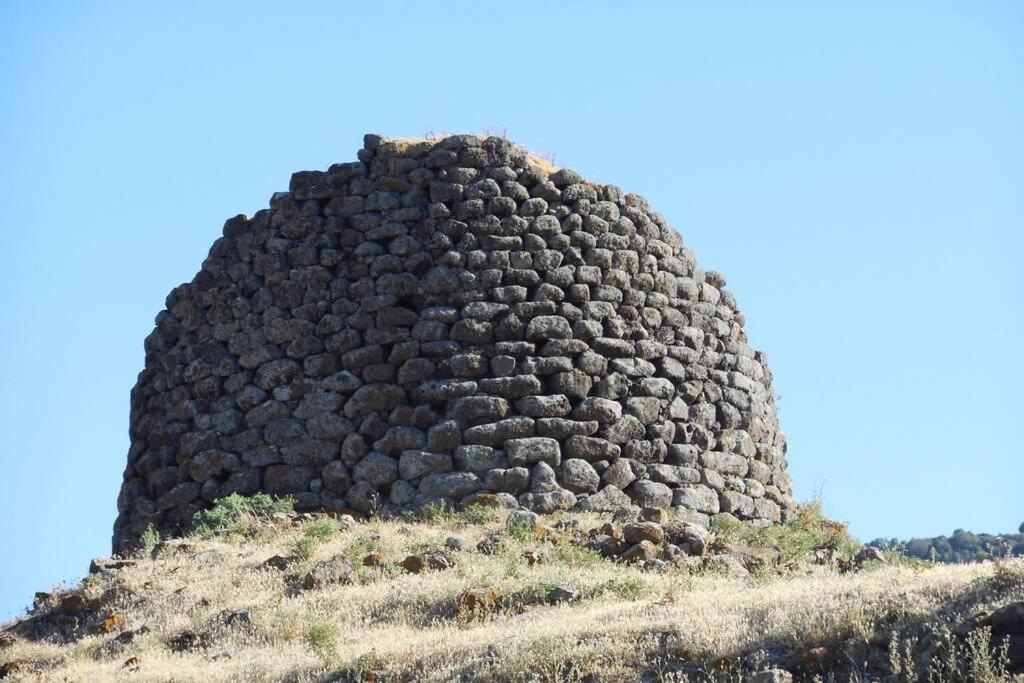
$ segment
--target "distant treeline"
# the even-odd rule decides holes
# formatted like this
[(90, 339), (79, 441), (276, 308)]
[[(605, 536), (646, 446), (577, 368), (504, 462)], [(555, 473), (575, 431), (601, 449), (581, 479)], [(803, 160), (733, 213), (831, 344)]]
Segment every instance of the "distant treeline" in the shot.
[(910, 556), (922, 559), (948, 563), (967, 563), (1012, 556), (1024, 556), (1024, 522), (1015, 534), (994, 534), (975, 533), (961, 529), (955, 530), (951, 536), (941, 536), (930, 538), (917, 538), (904, 541), (897, 539), (876, 539), (869, 544), (885, 550), (898, 551)]

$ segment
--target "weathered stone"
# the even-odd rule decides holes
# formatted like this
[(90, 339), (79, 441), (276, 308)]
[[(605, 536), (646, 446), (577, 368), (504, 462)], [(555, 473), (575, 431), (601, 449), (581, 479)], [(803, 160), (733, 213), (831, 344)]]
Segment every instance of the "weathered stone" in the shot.
[(539, 393), (542, 389), (542, 385), (539, 379), (532, 375), (516, 375), (516, 376), (481, 379), (478, 383), (481, 390), (493, 395), (514, 399)]
[(390, 410), (405, 401), (405, 392), (401, 387), (391, 384), (368, 384), (357, 389), (345, 404), (344, 408), (345, 416), (351, 419), (362, 417), (372, 412)]
[(754, 510), (754, 501), (749, 496), (733, 491), (721, 491), (719, 495), (720, 508), (721, 512), (731, 513), (735, 516), (748, 517), (752, 515)]
[(470, 421), (484, 419), (496, 420), (506, 417), (509, 412), (509, 405), (506, 399), (494, 396), (470, 396), (456, 399), (449, 404), (449, 415), (457, 420)]
[(417, 574), (426, 571), (440, 571), (455, 568), (455, 562), (449, 554), (443, 551), (435, 550), (429, 550), (422, 553), (407, 556), (399, 565), (405, 569), (410, 573)]
[(621, 562), (629, 564), (650, 560), (656, 558), (659, 553), (657, 546), (647, 540), (641, 540), (621, 554), (619, 558)]
[(730, 555), (713, 555), (704, 558), (704, 566), (711, 571), (719, 573), (738, 579), (742, 579), (749, 576), (749, 572), (737, 558)]
[(571, 410), (571, 406), (567, 397), (560, 394), (551, 395), (527, 396), (516, 401), (516, 408), (520, 413), (533, 417), (545, 418), (566, 416)]
[(507, 462), (504, 452), (489, 446), (477, 445), (465, 445), (456, 448), (454, 461), (457, 469), (472, 472), (483, 472), (494, 469), (502, 469), (506, 467)]
[(508, 439), (504, 444), (505, 452), (510, 466), (532, 465), (540, 462), (544, 462), (553, 467), (557, 467), (561, 460), (561, 452), (559, 442), (553, 439), (544, 437), (532, 437), (528, 438)]
[(573, 412), (573, 416), (577, 419), (584, 420), (594, 420), (602, 424), (610, 424), (619, 419), (622, 415), (622, 406), (620, 402), (598, 397), (590, 397), (583, 400)]
[(265, 471), (263, 486), (268, 493), (280, 496), (305, 492), (314, 477), (314, 471), (308, 467), (284, 465), (272, 465)]
[(533, 341), (542, 341), (552, 339), (568, 339), (572, 338), (572, 333), (569, 322), (563, 318), (558, 316), (539, 316), (531, 320), (527, 328), (527, 339)]
[(625, 490), (632, 482), (636, 480), (636, 475), (629, 461), (623, 459), (612, 462), (602, 475), (602, 480), (605, 486), (612, 486), (620, 490)]
[(514, 467), (505, 469), (499, 468), (488, 470), (484, 477), (484, 485), (490, 491), (518, 494), (527, 489), (530, 471), (524, 467)]
[(580, 599), (581, 595), (578, 591), (570, 587), (564, 586), (559, 586), (549, 591), (547, 598), (548, 602), (555, 604), (569, 602), (574, 602)]
[(389, 428), (381, 438), (374, 443), (374, 449), (389, 455), (395, 455), (406, 450), (423, 448), (426, 443), (426, 434), (421, 430), (414, 427), (404, 426), (396, 426)]
[(325, 466), (321, 474), (321, 478), (323, 486), (328, 491), (342, 495), (347, 491), (351, 484), (351, 477), (345, 464), (340, 461), (332, 461)]
[(559, 489), (554, 491), (534, 492), (528, 492), (520, 495), (518, 500), (521, 505), (529, 509), (542, 514), (550, 514), (559, 510), (569, 510), (576, 502), (576, 497), (570, 491)]
[(353, 480), (358, 481), (364, 481), (376, 487), (380, 487), (395, 481), (398, 477), (398, 463), (395, 459), (378, 452), (372, 452), (356, 464), (353, 470)]
[(685, 507), (706, 514), (715, 514), (721, 511), (718, 494), (711, 488), (701, 485), (694, 485), (673, 490), (672, 507)]
[(414, 482), (430, 474), (448, 472), (453, 469), (452, 457), (445, 453), (436, 453), (418, 450), (407, 450), (402, 453), (399, 459), (399, 474), (403, 480)]
[(712, 541), (712, 537), (709, 531), (701, 526), (694, 524), (684, 522), (677, 528), (673, 529), (673, 538), (679, 546), (685, 549), (689, 554), (699, 556), (704, 555), (709, 548)]
[(334, 584), (349, 584), (355, 582), (356, 574), (351, 562), (345, 557), (340, 555), (334, 557), (329, 560), (315, 564), (306, 574), (303, 579), (303, 586), (307, 589), (319, 589)]
[(525, 416), (517, 416), (498, 421), (469, 428), (463, 434), (463, 442), (470, 444), (500, 446), (510, 439), (529, 437), (535, 432), (535, 423), (533, 419)]
[(647, 541), (654, 544), (661, 544), (665, 537), (665, 532), (661, 525), (653, 522), (638, 522), (627, 524), (623, 529), (623, 539), (628, 543), (639, 543), (643, 541)]
[(583, 511), (600, 512), (611, 512), (621, 508), (630, 506), (632, 502), (629, 496), (613, 485), (608, 484), (603, 487), (596, 493), (588, 496), (579, 500), (574, 509)]
[(626, 492), (636, 505), (643, 507), (660, 507), (662, 508), (670, 506), (672, 501), (672, 491), (667, 485), (647, 480), (639, 480), (630, 485)]
[(648, 466), (647, 471), (652, 481), (663, 483), (674, 487), (698, 484), (701, 480), (701, 475), (700, 471), (694, 468), (661, 464), (653, 464)]
[(611, 443), (606, 440), (592, 437), (573, 435), (566, 440), (565, 447), (565, 453), (568, 458), (580, 459), (591, 462), (616, 460), (620, 455), (621, 449), (618, 445)]
[(463, 552), (472, 552), (476, 550), (476, 545), (468, 539), (458, 536), (448, 536), (445, 541), (445, 546), (452, 550)]
[(536, 432), (538, 436), (543, 436), (560, 440), (573, 436), (585, 436), (595, 434), (598, 429), (598, 423), (594, 421), (578, 421), (561, 418), (538, 418), (536, 422)]
[(460, 499), (479, 490), (482, 485), (479, 475), (469, 472), (450, 472), (432, 474), (425, 476), (420, 483), (418, 491), (418, 499), (427, 500), (435, 498), (441, 498)]
[(579, 459), (567, 459), (561, 464), (561, 483), (564, 488), (575, 493), (596, 493), (600, 483), (599, 476), (592, 466), (585, 460)]

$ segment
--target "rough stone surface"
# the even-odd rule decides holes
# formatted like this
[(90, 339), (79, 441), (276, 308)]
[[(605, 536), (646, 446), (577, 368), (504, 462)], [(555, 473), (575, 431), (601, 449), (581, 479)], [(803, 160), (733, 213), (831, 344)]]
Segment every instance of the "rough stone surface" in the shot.
[(169, 533), (188, 525), (196, 512), (229, 493), (292, 495), (300, 510), (351, 508), (364, 513), (401, 511), (440, 496), (458, 505), (467, 496), (501, 494), (540, 511), (579, 506), (597, 510), (674, 505), (697, 516), (727, 511), (740, 518), (785, 521), (794, 507), (768, 364), (747, 342), (743, 316), (720, 274), (703, 271), (681, 237), (641, 196), (583, 180), (568, 168), (552, 173), (521, 148), (504, 139), (461, 135), (418, 143), (367, 135), (357, 161), (293, 175), (288, 191), (274, 194), (267, 209), (228, 219), (193, 280), (172, 290), (145, 344), (145, 366), (131, 395), (130, 445), (114, 531), (115, 551), (134, 543), (149, 524)]

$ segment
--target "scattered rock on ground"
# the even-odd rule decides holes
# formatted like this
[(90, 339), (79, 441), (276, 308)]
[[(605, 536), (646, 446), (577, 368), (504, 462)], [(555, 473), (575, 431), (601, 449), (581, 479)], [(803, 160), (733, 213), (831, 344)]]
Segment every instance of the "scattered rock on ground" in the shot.
[(570, 587), (562, 586), (558, 586), (550, 591), (547, 596), (548, 601), (551, 603), (573, 602), (579, 600), (581, 596), (578, 591)]
[(793, 679), (793, 675), (788, 671), (781, 669), (772, 669), (757, 673), (750, 679), (751, 683), (792, 683)]
[(625, 563), (630, 563), (654, 559), (659, 553), (658, 549), (654, 544), (647, 540), (642, 540), (629, 548), (621, 554), (620, 560)]
[(642, 541), (647, 541), (654, 544), (661, 544), (665, 537), (665, 532), (660, 524), (653, 522), (638, 522), (627, 524), (623, 529), (623, 539), (628, 543), (639, 543)]
[(263, 566), (284, 571), (296, 558), (279, 555), (274, 555), (263, 562)]
[(303, 579), (303, 586), (307, 589), (317, 589), (334, 584), (349, 584), (355, 581), (355, 572), (350, 561), (343, 556), (339, 555), (328, 560), (315, 564), (306, 574)]
[(471, 552), (476, 549), (476, 545), (468, 539), (458, 536), (448, 536), (445, 541), (445, 546), (452, 550), (464, 552)]
[(410, 573), (417, 574), (428, 570), (437, 571), (450, 569), (454, 567), (455, 563), (451, 556), (442, 551), (436, 550), (429, 550), (424, 552), (407, 556), (399, 565), (404, 568)]
[(745, 578), (749, 576), (749, 572), (737, 558), (731, 555), (713, 555), (704, 558), (704, 566), (713, 571), (717, 571), (735, 578)]

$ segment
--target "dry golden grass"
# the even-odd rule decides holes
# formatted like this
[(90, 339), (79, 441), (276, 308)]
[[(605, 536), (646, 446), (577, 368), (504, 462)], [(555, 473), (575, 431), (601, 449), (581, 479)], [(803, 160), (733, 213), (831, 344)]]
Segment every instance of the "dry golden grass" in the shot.
[[(465, 680), (575, 680), (594, 673), (602, 680), (638, 680), (644, 670), (677, 681), (667, 670), (686, 662), (735, 662), (738, 656), (769, 643), (784, 643), (798, 650), (822, 644), (868, 642), (883, 629), (909, 629), (940, 621), (952, 623), (966, 615), (1024, 596), (1024, 586), (1005, 581), (1006, 572), (1021, 571), (1019, 565), (1004, 566), (997, 582), (992, 564), (916, 568), (887, 564), (847, 575), (816, 567), (785, 575), (765, 574), (742, 580), (674, 568), (658, 573), (613, 563), (566, 541), (554, 544), (505, 532), (502, 518), (472, 525), (457, 516), (428, 523), (373, 520), (329, 537), (313, 548), (311, 556), (283, 571), (262, 565), (271, 555), (289, 555), (303, 535), (301, 527), (268, 526), (251, 538), (234, 537), (166, 543), (135, 566), (85, 580), (84, 596), (97, 604), (95, 621), (122, 613), (127, 619), (107, 634), (90, 633), (64, 641), (20, 638), (0, 649), (0, 663), (19, 660), (25, 680), (269, 681), (360, 680)], [(410, 553), (444, 546), (446, 537), (455, 534), (476, 542), (501, 531), (502, 547), (492, 554), (453, 551), (455, 569), (412, 575), (394, 565)], [(359, 583), (302, 591), (298, 581), (312, 563), (344, 553), (358, 569)], [(469, 616), (456, 605), (463, 591), (488, 587), (493, 604)], [(542, 599), (552, 587), (563, 585), (579, 590), (583, 599), (573, 604), (549, 605)], [(201, 644), (177, 653), (171, 646), (186, 632)], [(385, 568), (362, 567), (362, 559), (374, 551), (387, 560)], [(227, 614), (248, 611), (251, 623), (227, 625)], [(538, 550), (542, 560), (533, 565), (522, 556), (525, 550)], [(132, 642), (118, 643), (118, 635), (141, 630)], [(583, 529), (598, 524), (598, 518), (580, 517)]]
[[(395, 154), (402, 154), (410, 147), (423, 143), (436, 143), (456, 133), (448, 131), (438, 131), (428, 130), (420, 138), (394, 137), (386, 137), (382, 139), (382, 145), (388, 145), (392, 147)], [(558, 166), (554, 164), (555, 159), (553, 154), (547, 153), (539, 153), (525, 150), (527, 163), (545, 176), (549, 176), (559, 170)], [(483, 130), (478, 137), (482, 140), (487, 137), (495, 137), (506, 138), (506, 131), (490, 127)]]

